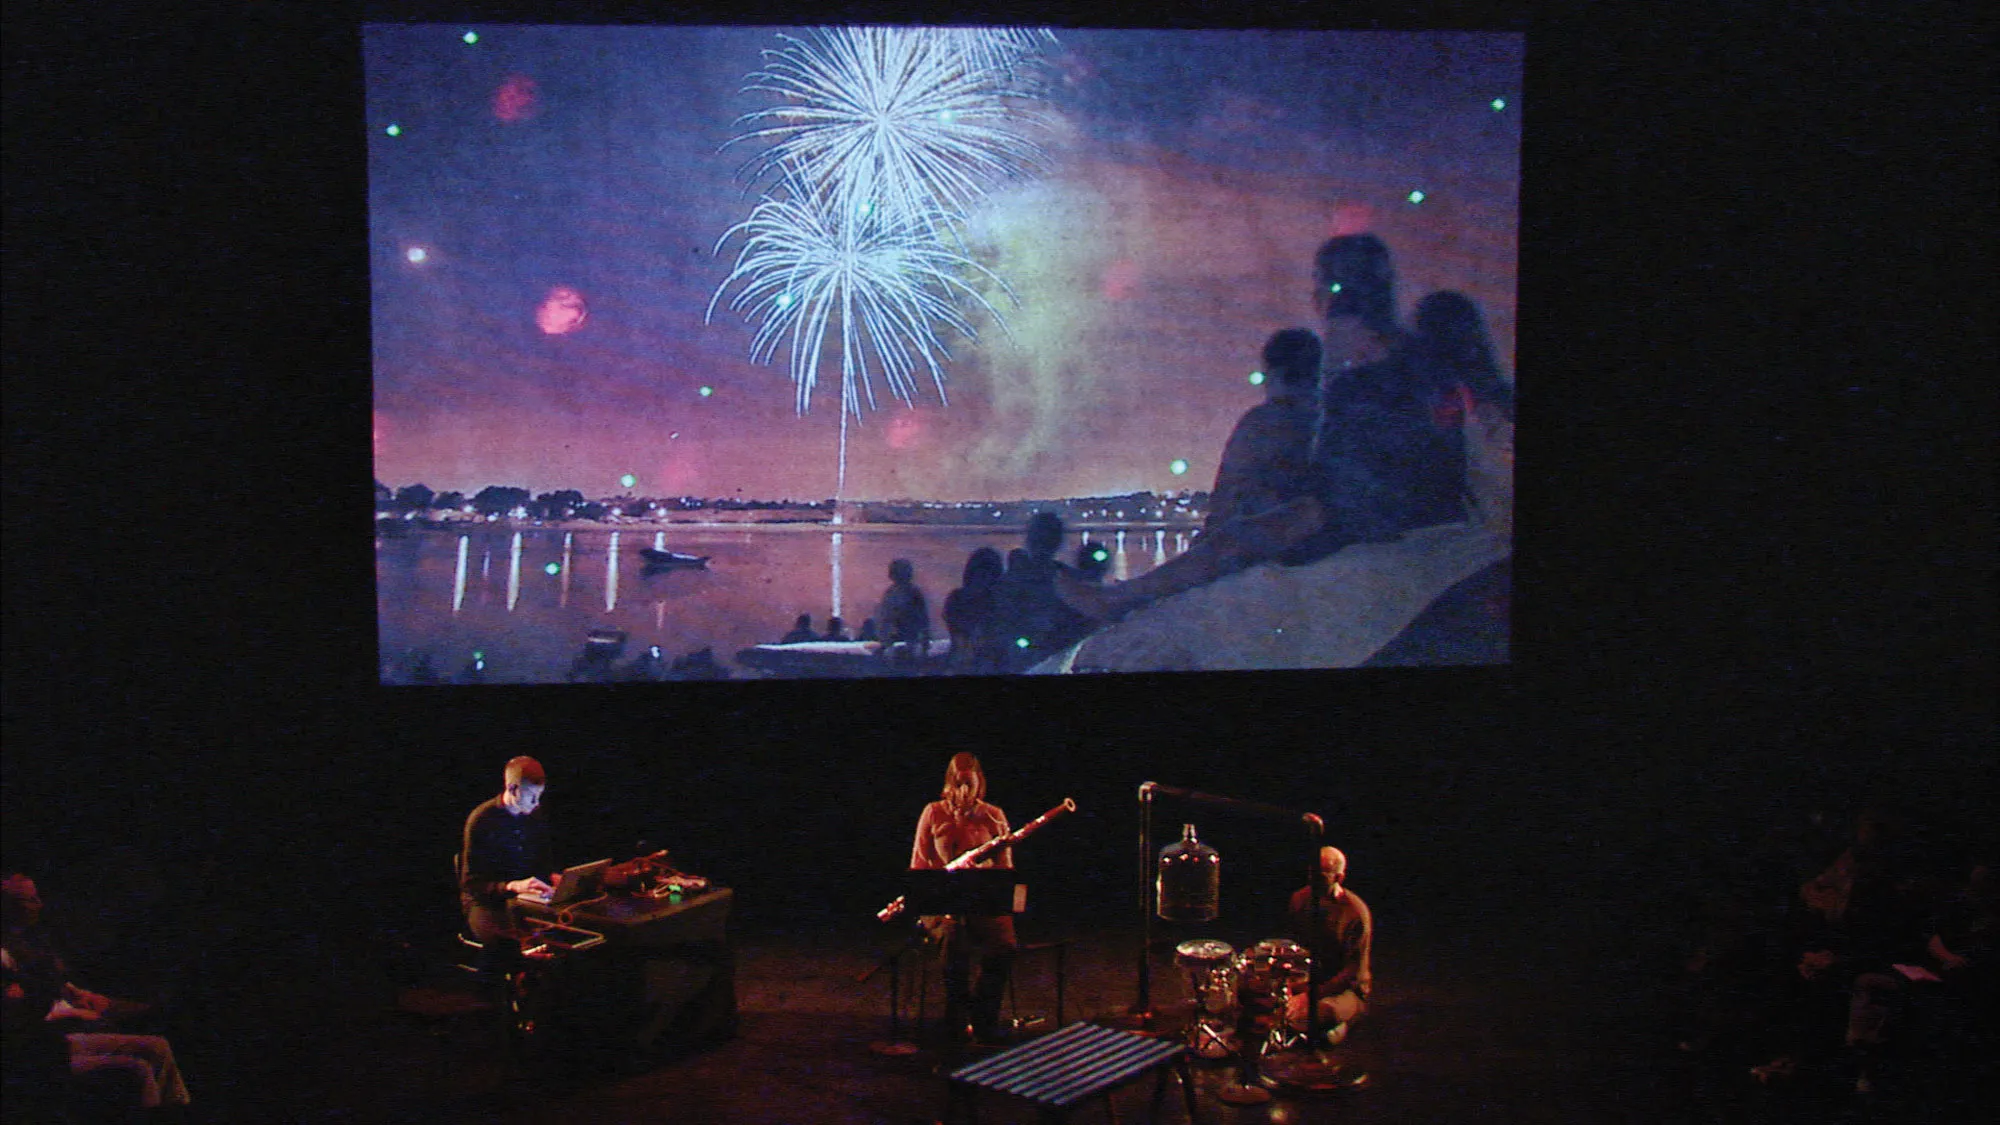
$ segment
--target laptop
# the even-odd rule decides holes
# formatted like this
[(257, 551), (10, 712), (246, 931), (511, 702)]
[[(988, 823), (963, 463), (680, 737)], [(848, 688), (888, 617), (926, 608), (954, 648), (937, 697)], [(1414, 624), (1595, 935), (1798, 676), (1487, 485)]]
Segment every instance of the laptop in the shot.
[(612, 860), (607, 858), (567, 868), (562, 874), (552, 896), (521, 894), (516, 897), (521, 901), (548, 907), (562, 907), (596, 897), (601, 893), (604, 870), (612, 865)]

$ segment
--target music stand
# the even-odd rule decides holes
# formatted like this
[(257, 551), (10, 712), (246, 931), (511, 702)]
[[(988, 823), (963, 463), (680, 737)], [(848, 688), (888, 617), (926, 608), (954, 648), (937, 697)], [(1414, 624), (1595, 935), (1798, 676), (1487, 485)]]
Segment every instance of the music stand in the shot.
[(957, 869), (908, 870), (905, 895), (907, 912), (920, 916), (937, 915), (991, 916), (1013, 914), (1017, 873), (1009, 868), (976, 868)]
[[(1009, 868), (967, 868), (958, 870), (936, 869), (914, 869), (906, 872), (905, 913), (918, 917), (936, 915), (991, 916), (1017, 912), (1017, 872)], [(891, 970), (891, 1033), (894, 1038), (869, 1044), (872, 1052), (898, 1057), (916, 1052), (915, 1044), (900, 1038), (900, 959), (924, 941), (926, 934), (920, 929), (857, 979), (860, 984), (884, 967)]]

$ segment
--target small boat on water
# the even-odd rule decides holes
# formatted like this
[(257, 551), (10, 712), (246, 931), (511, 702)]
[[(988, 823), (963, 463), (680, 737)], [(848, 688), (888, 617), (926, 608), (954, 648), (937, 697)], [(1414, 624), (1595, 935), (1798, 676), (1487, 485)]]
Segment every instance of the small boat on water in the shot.
[(649, 568), (677, 568), (694, 569), (707, 568), (710, 556), (697, 556), (650, 547), (644, 547), (637, 549), (639, 554)]
[(739, 650), (735, 658), (738, 664), (772, 676), (783, 677), (857, 677), (904, 676), (939, 670), (950, 649), (949, 639), (930, 640), (927, 659), (921, 663), (912, 659), (909, 644), (897, 643), (887, 655), (879, 641), (811, 641), (788, 644), (761, 644)]

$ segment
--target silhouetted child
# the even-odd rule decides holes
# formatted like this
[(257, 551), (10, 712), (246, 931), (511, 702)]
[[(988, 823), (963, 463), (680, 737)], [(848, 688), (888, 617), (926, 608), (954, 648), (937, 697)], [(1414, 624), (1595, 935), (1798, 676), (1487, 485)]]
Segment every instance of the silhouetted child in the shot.
[(877, 614), (882, 630), (882, 641), (886, 652), (891, 646), (906, 645), (910, 647), (899, 651), (906, 657), (921, 659), (928, 654), (930, 627), (927, 602), (921, 590), (915, 585), (913, 565), (906, 559), (896, 559), (889, 565), (888, 572), (891, 583), (880, 602)]

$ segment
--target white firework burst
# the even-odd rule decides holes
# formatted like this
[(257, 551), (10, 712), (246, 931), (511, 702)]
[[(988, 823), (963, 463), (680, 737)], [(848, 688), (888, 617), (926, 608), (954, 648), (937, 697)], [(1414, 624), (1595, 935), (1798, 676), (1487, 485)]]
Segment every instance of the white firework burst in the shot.
[(819, 28), (804, 38), (781, 36), (786, 46), (764, 52), (764, 67), (750, 76), (745, 90), (775, 94), (782, 102), (738, 119), (747, 129), (736, 141), (769, 143), (748, 167), (753, 184), (773, 175), (794, 176), (825, 196), (838, 215), (859, 217), (883, 209), (935, 223), (953, 221), (1000, 183), (1029, 176), (1047, 167), (1048, 158), (1033, 134), (1047, 125), (1046, 114), (1035, 103), (1036, 86), (1021, 63), (1039, 39), (1027, 29)]
[(807, 412), (817, 381), (822, 348), (830, 332), (837, 330), (840, 355), (842, 412), (859, 416), (862, 404), (875, 408), (873, 377), (878, 371), (895, 397), (914, 403), (917, 365), (927, 368), (942, 400), (946, 397), (942, 362), (950, 356), (938, 333), (948, 327), (970, 338), (977, 335), (963, 308), (981, 307), (1005, 328), (999, 313), (965, 277), (982, 276), (1007, 293), (1005, 283), (979, 263), (937, 240), (921, 216), (874, 211), (862, 214), (838, 212), (825, 195), (791, 179), (784, 195), (766, 196), (745, 220), (724, 233), (716, 252), (738, 233), (746, 237), (732, 269), (711, 299), (706, 320), (732, 285), (738, 288), (728, 307), (759, 323), (750, 351), (753, 362), (769, 363), (779, 347), (788, 344), (798, 412)]

